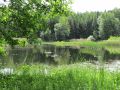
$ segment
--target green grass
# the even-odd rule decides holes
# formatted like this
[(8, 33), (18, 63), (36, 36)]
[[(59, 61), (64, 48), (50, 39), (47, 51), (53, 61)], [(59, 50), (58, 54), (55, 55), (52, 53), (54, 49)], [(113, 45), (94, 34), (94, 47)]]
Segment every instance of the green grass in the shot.
[(94, 41), (85, 40), (87, 39), (81, 40), (79, 40), (75, 39), (77, 40), (63, 41), (49, 42), (43, 42), (43, 44), (48, 44), (58, 46), (78, 46), (91, 47), (101, 47), (114, 46), (120, 46), (120, 37), (111, 37), (107, 40), (99, 41), (96, 42)]
[(86, 41), (70, 41), (66, 42), (64, 41), (50, 42), (45, 42), (42, 44), (48, 44), (58, 46), (97, 46), (97, 43), (95, 42), (84, 40)]
[(118, 36), (119, 37), (115, 36), (111, 36), (108, 40), (116, 40), (120, 41), (120, 37)]
[(109, 47), (111, 46), (104, 48), (112, 54), (120, 54), (120, 48), (118, 47)]
[[(40, 66), (36, 65), (37, 66), (23, 66), (18, 69), (18, 71), (11, 75), (0, 75), (0, 90), (120, 90), (120, 73), (118, 72), (110, 72), (106, 70), (101, 68), (99, 69), (95, 69), (95, 67), (90, 65), (86, 65), (75, 64), (71, 65), (67, 65), (55, 67), (51, 66), (43, 66), (45, 65)], [(47, 70), (47, 74), (46, 72)]]

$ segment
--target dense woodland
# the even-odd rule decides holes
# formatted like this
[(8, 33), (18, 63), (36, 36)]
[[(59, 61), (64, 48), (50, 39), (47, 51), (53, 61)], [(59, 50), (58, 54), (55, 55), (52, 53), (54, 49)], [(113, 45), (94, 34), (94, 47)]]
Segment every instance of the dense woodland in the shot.
[(56, 1), (50, 0), (27, 0), (29, 1), (23, 0), (10, 0), (10, 2), (8, 6), (2, 5), (0, 7), (0, 38), (5, 40), (6, 41), (10, 44), (14, 44), (16, 43), (14, 39), (12, 38), (26, 38), (30, 41), (34, 41), (37, 38), (42, 38), (42, 40), (49, 41), (57, 41), (73, 39), (87, 38), (92, 35), (95, 39), (96, 40), (103, 40), (107, 39), (111, 36), (119, 36), (120, 34), (120, 9), (115, 9), (110, 11), (98, 12), (94, 12), (76, 13), (71, 10), (69, 4), (72, 3), (67, 1), (69, 0), (54, 0)]
[(40, 31), (43, 32), (39, 34), (42, 36), (39, 36), (45, 40), (65, 40), (72, 39), (87, 38), (92, 35), (96, 40), (103, 40), (107, 39), (111, 36), (119, 36), (120, 34), (120, 9), (116, 9), (118, 8), (115, 9), (110, 11), (100, 12), (91, 12), (79, 13), (75, 13), (73, 12), (67, 16), (61, 16), (55, 17), (52, 19), (48, 21), (48, 28), (44, 31), (46, 32)]

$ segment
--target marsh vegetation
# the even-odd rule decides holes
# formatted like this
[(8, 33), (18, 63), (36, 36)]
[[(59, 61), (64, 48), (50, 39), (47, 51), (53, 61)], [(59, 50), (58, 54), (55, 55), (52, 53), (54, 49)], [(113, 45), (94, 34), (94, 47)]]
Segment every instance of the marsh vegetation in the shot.
[[(117, 8), (109, 11), (101, 12), (94, 12), (76, 13), (71, 10), (70, 4), (72, 3), (71, 0), (9, 0), (8, 5), (0, 5), (0, 90), (120, 90), (120, 41), (120, 9)], [(8, 0), (4, 0), (5, 2)]]
[(37, 89), (44, 90), (95, 90), (106, 90), (115, 90), (120, 89), (120, 70), (119, 72), (120, 66), (119, 68), (120, 62), (119, 47), (115, 46), (108, 48), (109, 47), (89, 46), (82, 46), (82, 47), (77, 45), (73, 46), (74, 45), (66, 46), (59, 46), (44, 44), (43, 45), (36, 47), (30, 47), (32, 46), (26, 47), (19, 47), (17, 46), (12, 49), (8, 48), (6, 55), (7, 56), (1, 56), (0, 60), (1, 66), (0, 74), (1, 78), (1, 81), (0, 86), (1, 90), (5, 90), (9, 89), (14, 90), (12, 89), (18, 90), (22, 89), (23, 90), (39, 90)]

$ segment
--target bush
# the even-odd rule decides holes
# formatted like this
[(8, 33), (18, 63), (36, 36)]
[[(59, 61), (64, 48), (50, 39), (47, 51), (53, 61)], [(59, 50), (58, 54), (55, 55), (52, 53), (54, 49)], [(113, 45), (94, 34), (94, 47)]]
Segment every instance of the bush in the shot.
[(2, 48), (0, 45), (0, 54), (5, 54), (5, 50), (3, 46)]
[(22, 38), (18, 39), (18, 44), (23, 47), (29, 44), (28, 43), (28, 42), (26, 38)]
[(0, 39), (0, 46), (4, 46), (2, 45), (6, 43), (4, 39)]
[(36, 38), (38, 39), (29, 40), (30, 44), (37, 45), (41, 45), (42, 41), (42, 39), (40, 38)]

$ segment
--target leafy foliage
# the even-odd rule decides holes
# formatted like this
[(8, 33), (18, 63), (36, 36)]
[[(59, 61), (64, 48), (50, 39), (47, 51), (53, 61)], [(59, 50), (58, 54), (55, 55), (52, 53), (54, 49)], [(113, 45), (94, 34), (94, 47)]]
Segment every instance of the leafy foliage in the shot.
[(18, 42), (18, 41), (12, 38), (27, 38), (28, 42), (32, 44), (34, 41), (35, 43), (37, 38), (41, 38), (44, 40), (48, 41), (61, 40), (76, 39), (83, 38), (87, 38), (92, 35), (96, 40), (100, 40), (107, 39), (111, 36), (119, 36), (120, 34), (120, 9), (115, 9), (110, 11), (100, 12), (91, 12), (79, 13), (75, 13), (70, 11), (70, 6), (71, 0), (10, 0), (10, 4), (9, 2), (8, 6), (1, 6), (0, 9), (0, 38), (3, 38), (8, 43), (13, 46), (19, 43)]
[(98, 18), (99, 30), (99, 35), (101, 39), (108, 39), (112, 34), (112, 36), (116, 36), (119, 35), (120, 32), (119, 31), (120, 25), (119, 20), (117, 17), (116, 19), (113, 13), (105, 13), (101, 14), (102, 15)]
[(67, 21), (68, 21), (66, 17), (62, 17), (61, 19), (60, 17), (59, 23), (56, 23), (54, 27), (55, 35), (56, 40), (64, 40), (68, 38), (70, 31), (70, 29)]
[(37, 38), (37, 34), (40, 30), (44, 30), (47, 26), (46, 24), (49, 19), (57, 15), (67, 14), (69, 10), (69, 1), (65, 0), (54, 0), (56, 1), (50, 0), (10, 0), (10, 2), (8, 6), (4, 6), (0, 7), (0, 14), (1, 18), (0, 21), (1, 23), (0, 28), (0, 33), (5, 40), (10, 44), (13, 45), (17, 44), (13, 38), (14, 37), (21, 37), (26, 38), (32, 41)]

